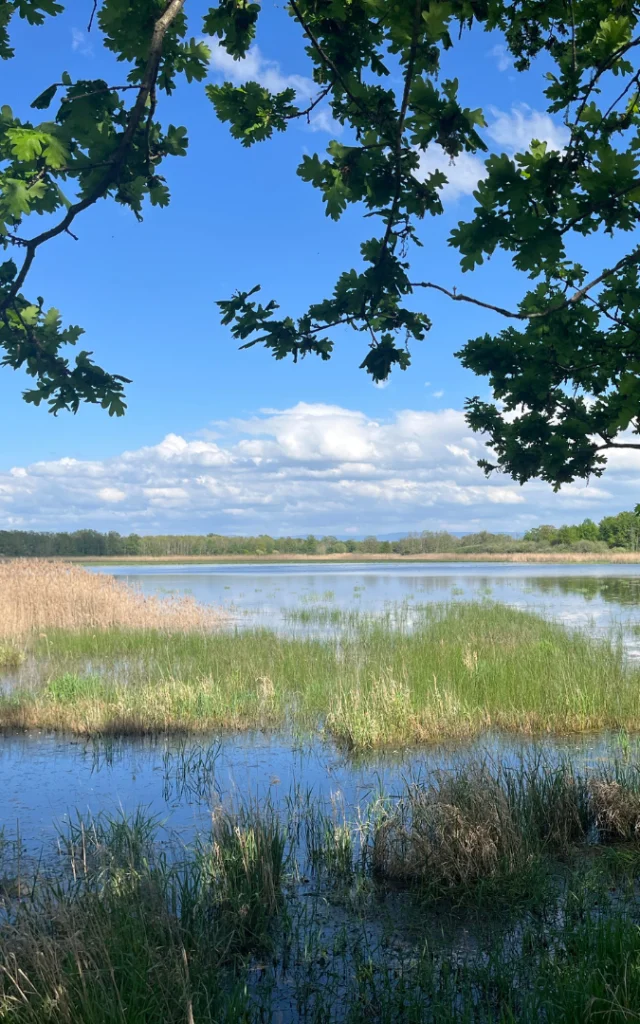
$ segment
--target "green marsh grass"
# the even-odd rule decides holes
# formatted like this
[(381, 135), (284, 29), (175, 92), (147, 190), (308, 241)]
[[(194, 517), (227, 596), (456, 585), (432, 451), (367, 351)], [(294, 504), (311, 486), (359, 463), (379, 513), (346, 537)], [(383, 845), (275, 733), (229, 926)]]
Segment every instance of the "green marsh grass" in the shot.
[(621, 644), (614, 639), (600, 642), (529, 613), (485, 602), (432, 606), (414, 612), (410, 630), (391, 612), (380, 620), (349, 615), (346, 628), (326, 638), (281, 635), (265, 630), (208, 633), (169, 633), (157, 630), (49, 631), (46, 638), (35, 637), (27, 651), (40, 681), (15, 687), (0, 697), (0, 727), (5, 729), (33, 727), (93, 735), (293, 728), (307, 730), (322, 728), (346, 748), (361, 750), (475, 736), (490, 728), (529, 735), (640, 728), (640, 669), (627, 662)]
[(245, 985), (237, 979), (235, 968), (244, 956), (264, 947), (279, 910), (283, 847), (279, 840), (279, 826), (264, 808), (259, 817), (218, 821), (209, 839), (171, 859), (158, 840), (158, 822), (140, 810), (131, 816), (82, 818), (73, 821), (61, 838), (66, 859), (59, 871), (34, 883), (30, 900), (17, 901), (0, 924), (0, 1019), (28, 1024), (95, 1024), (216, 1021), (232, 1023), (249, 1020)]
[[(278, 811), (271, 803), (215, 810), (211, 828), (186, 845), (165, 834), (159, 822), (145, 811), (75, 818), (62, 829), (57, 856), (39, 860), (30, 883), (4, 895), (0, 922), (0, 1019), (13, 1024), (238, 1024), (322, 1021), (326, 1024), (452, 1024), (456, 1022), (619, 1024), (637, 1019), (640, 996), (640, 908), (637, 891), (638, 841), (601, 847), (613, 837), (597, 829), (601, 806), (594, 797), (594, 782), (619, 786), (633, 803), (638, 796), (637, 776), (617, 767), (583, 772), (534, 760), (511, 766), (480, 762), (425, 779), (394, 798), (373, 797), (373, 806), (349, 810), (298, 793)], [(506, 914), (497, 883), (476, 915), (461, 905), (493, 877), (509, 894), (530, 883), (529, 858), (536, 856), (556, 886), (532, 907), (522, 900)], [(376, 843), (389, 841), (388, 824), (398, 812), (407, 837), (418, 830), (421, 843), (401, 853), (410, 870), (387, 872), (376, 855)], [(461, 813), (464, 828), (443, 832), (435, 817), (426, 828), (425, 809)], [(500, 856), (480, 852), (468, 835), (488, 825)], [(606, 856), (595, 858), (579, 852), (602, 848)], [(427, 853), (429, 868), (415, 866)], [(552, 875), (559, 858), (562, 872)]]
[(16, 670), (25, 660), (25, 656), (24, 651), (15, 644), (10, 642), (4, 642), (0, 641), (0, 671)]

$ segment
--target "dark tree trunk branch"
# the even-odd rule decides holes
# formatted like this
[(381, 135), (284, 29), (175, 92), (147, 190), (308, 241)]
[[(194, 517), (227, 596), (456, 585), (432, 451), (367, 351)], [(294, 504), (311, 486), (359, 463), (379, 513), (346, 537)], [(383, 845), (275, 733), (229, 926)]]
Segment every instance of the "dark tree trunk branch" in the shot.
[(21, 289), (32, 265), (38, 247), (53, 238), (68, 231), (75, 218), (104, 195), (108, 188), (117, 181), (135, 134), (143, 119), (147, 101), (152, 94), (155, 86), (162, 54), (164, 38), (168, 29), (183, 7), (186, 0), (170, 0), (163, 13), (155, 23), (149, 47), (149, 53), (143, 77), (138, 89), (138, 95), (129, 115), (127, 124), (118, 147), (109, 162), (108, 169), (96, 186), (85, 198), (70, 206), (66, 214), (58, 224), (27, 241), (26, 247), (27, 251), (21, 268), (12, 286), (8, 289), (0, 306), (0, 312), (14, 301)]

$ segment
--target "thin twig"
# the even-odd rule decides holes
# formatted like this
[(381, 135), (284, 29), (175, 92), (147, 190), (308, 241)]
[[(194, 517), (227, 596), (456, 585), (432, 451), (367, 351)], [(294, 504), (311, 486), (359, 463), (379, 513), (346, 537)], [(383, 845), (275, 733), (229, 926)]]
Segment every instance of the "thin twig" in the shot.
[(611, 441), (605, 441), (604, 444), (596, 447), (597, 451), (614, 448), (623, 449), (640, 449), (640, 443), (619, 443)]
[(589, 98), (601, 76), (621, 57), (631, 49), (640, 45), (640, 36), (625, 44), (608, 57), (606, 61), (597, 69), (589, 82), (587, 86), (581, 103), (576, 113), (575, 124), (579, 122), (582, 114), (587, 104)]
[(92, 28), (92, 26), (97, 9), (98, 4), (98, 0), (93, 0), (93, 5), (91, 15), (88, 24), (87, 28), (87, 32), (90, 33)]
[(336, 79), (341, 85), (345, 93), (349, 98), (360, 110), (366, 117), (370, 117), (370, 113), (360, 100), (351, 93), (344, 79), (335, 63), (326, 52), (316, 36), (304, 19), (296, 0), (290, 0), (290, 5), (298, 21), (302, 27), (322, 61), (333, 73)]
[(572, 41), (572, 63), (574, 74), (577, 70), (577, 61), (576, 38), (575, 20), (573, 0), (569, 0), (570, 13), (571, 17)]
[(331, 82), (326, 86), (307, 108), (297, 111), (293, 114), (285, 115), (285, 120), (294, 119), (302, 116), (306, 116), (309, 123), (309, 115), (314, 109), (327, 95), (333, 87), (335, 83)]
[(2, 243), (2, 240), (6, 238), (15, 244), (21, 246), (25, 246), (25, 247), (29, 244), (27, 240), (20, 237), (10, 232), (3, 230), (0, 234), (0, 243)]
[(402, 141), (409, 100), (418, 45), (421, 10), (421, 0), (415, 2), (413, 32), (410, 52), (408, 58), (403, 93), (398, 119), (398, 123), (395, 144), (395, 163), (396, 179), (394, 196), (390, 210), (386, 230), (376, 264), (378, 266), (386, 254), (398, 209), (402, 188)]
[(454, 301), (465, 302), (496, 312), (508, 318), (520, 320), (529, 320), (540, 319), (561, 311), (579, 302), (593, 288), (626, 267), (632, 266), (640, 262), (640, 248), (633, 253), (623, 258), (613, 267), (604, 271), (585, 285), (560, 302), (549, 306), (546, 310), (529, 312), (509, 310), (503, 307), (446, 288), (432, 282), (411, 282), (411, 288), (426, 288), (438, 291), (446, 295)]

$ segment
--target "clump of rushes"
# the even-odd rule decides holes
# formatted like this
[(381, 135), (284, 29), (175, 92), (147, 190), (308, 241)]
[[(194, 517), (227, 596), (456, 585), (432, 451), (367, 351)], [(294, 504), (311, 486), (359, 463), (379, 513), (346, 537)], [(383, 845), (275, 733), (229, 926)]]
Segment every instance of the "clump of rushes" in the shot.
[(610, 773), (579, 774), (568, 764), (553, 767), (535, 759), (516, 768), (496, 767), (483, 763), (471, 764), (451, 772), (434, 772), (428, 780), (412, 787), (377, 821), (372, 840), (372, 865), (378, 877), (398, 883), (418, 884), (433, 895), (454, 892), (466, 892), (487, 879), (504, 879), (526, 872), (544, 859), (565, 856), (592, 833), (597, 835), (601, 844), (615, 841), (640, 839), (640, 793), (637, 776), (612, 777)]
[(224, 959), (263, 947), (268, 939), (270, 923), (282, 905), (282, 883), (286, 865), (286, 841), (283, 827), (272, 806), (268, 803), (264, 808), (246, 810), (233, 814), (223, 809), (214, 812), (211, 845), (200, 854), (201, 867), (211, 886), (211, 911), (217, 918), (220, 935), (225, 944)]
[(530, 735), (608, 730), (640, 730), (640, 669), (627, 661), (620, 642), (596, 640), (531, 614), (488, 602), (424, 607), (411, 628), (397, 628), (391, 618), (376, 622), (365, 616), (330, 638), (283, 636), (267, 630), (235, 632), (171, 631), (160, 629), (48, 630), (45, 637), (34, 636), (27, 647), (32, 665), (30, 685), (0, 696), (0, 728), (44, 728), (83, 734), (132, 734), (293, 727), (299, 730), (325, 729), (337, 742), (354, 751), (476, 736), (489, 728)]
[(65, 836), (70, 879), (35, 883), (29, 899), (17, 904), (12, 921), (0, 925), (0, 1019), (27, 1024), (124, 1024), (134, 1021), (174, 1024), (197, 1021), (227, 1024), (250, 1021), (246, 984), (234, 971), (241, 955), (263, 948), (281, 903), (282, 849), (274, 837), (273, 819), (269, 815), (225, 823), (226, 833), (172, 860), (158, 842), (158, 825), (141, 811), (129, 817), (76, 820)]
[(590, 790), (595, 812), (595, 824), (601, 837), (610, 841), (631, 841), (640, 839), (640, 793), (617, 779), (600, 778), (592, 780)]

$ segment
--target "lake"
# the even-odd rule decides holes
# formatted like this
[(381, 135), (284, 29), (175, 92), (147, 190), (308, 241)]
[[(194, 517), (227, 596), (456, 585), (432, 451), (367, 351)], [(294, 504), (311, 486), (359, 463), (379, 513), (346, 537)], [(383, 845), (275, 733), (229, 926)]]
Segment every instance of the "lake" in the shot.
[[(20, 833), (31, 846), (52, 832), (52, 823), (74, 812), (147, 806), (177, 828), (190, 830), (207, 819), (212, 801), (268, 796), (277, 803), (299, 787), (325, 799), (338, 797), (351, 807), (369, 801), (374, 791), (392, 793), (402, 780), (462, 759), (487, 756), (514, 763), (536, 747), (523, 739), (490, 736), (458, 748), (449, 745), (427, 750), (381, 755), (367, 761), (354, 762), (331, 743), (318, 740), (301, 743), (292, 737), (247, 734), (186, 741), (129, 740), (105, 744), (30, 733), (0, 738), (0, 823), (12, 834), (19, 822)], [(640, 657), (640, 638), (636, 633), (640, 595), (640, 565), (543, 565), (480, 563), (387, 563), (349, 564), (115, 565), (95, 567), (92, 571), (107, 572), (151, 595), (187, 594), (227, 609), (233, 630), (258, 626), (293, 632), (318, 629), (290, 619), (292, 610), (332, 608), (378, 614), (398, 605), (408, 608), (430, 602), (492, 600), (541, 612), (565, 624), (601, 634), (621, 626), (630, 656)], [(616, 737), (585, 737), (544, 744), (551, 757), (570, 756), (586, 763), (606, 757)]]
[(268, 627), (281, 631), (300, 630), (300, 624), (291, 622), (288, 615), (293, 609), (327, 607), (378, 614), (398, 604), (410, 606), (438, 602), (491, 599), (516, 608), (535, 611), (561, 622), (602, 635), (615, 626), (621, 626), (630, 656), (640, 657), (640, 639), (635, 633), (640, 602), (640, 564), (607, 564), (439, 563), (368, 563), (313, 564), (285, 563), (253, 564), (100, 566), (91, 570), (114, 575), (152, 595), (185, 594), (228, 610), (234, 628)]
[[(76, 811), (129, 809), (143, 803), (177, 829), (189, 831), (206, 822), (212, 801), (266, 796), (281, 802), (298, 787), (328, 799), (337, 797), (351, 807), (368, 801), (375, 792), (393, 793), (403, 780), (463, 759), (488, 756), (512, 764), (536, 750), (536, 745), (522, 739), (486, 737), (465, 746), (448, 746), (381, 755), (356, 763), (333, 745), (318, 740), (301, 743), (292, 737), (247, 734), (187, 742), (130, 740), (114, 743), (84, 742), (36, 734), (0, 738), (0, 823), (13, 833), (19, 821), (21, 836), (31, 845), (52, 833), (53, 823)], [(345, 610), (356, 608), (374, 615), (398, 604), (490, 599), (539, 612), (570, 625), (602, 633), (621, 624), (630, 656), (640, 657), (640, 640), (634, 632), (640, 595), (640, 567), (634, 565), (418, 564), (373, 564), (271, 565), (102, 566), (92, 571), (110, 573), (150, 594), (186, 594), (228, 609), (234, 629), (261, 625), (280, 630), (299, 630), (301, 626), (287, 618), (292, 609), (330, 607)], [(586, 737), (545, 743), (545, 749), (553, 759), (567, 754), (583, 764), (607, 758), (618, 741), (616, 737)]]

